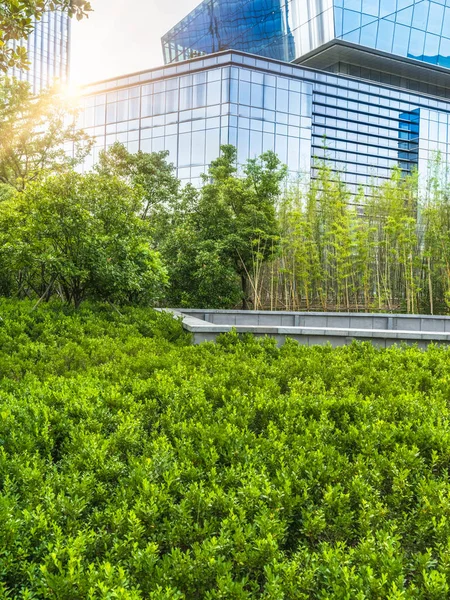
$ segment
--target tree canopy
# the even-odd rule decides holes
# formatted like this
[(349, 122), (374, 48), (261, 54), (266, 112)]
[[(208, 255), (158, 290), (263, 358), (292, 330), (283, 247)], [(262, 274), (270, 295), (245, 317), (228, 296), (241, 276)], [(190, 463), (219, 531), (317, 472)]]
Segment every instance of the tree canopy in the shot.
[(4, 266), (3, 279), (16, 289), (19, 296), (32, 295), (47, 299), (56, 294), (77, 307), (87, 298), (115, 301), (147, 302), (156, 300), (162, 292), (166, 276), (157, 252), (151, 249), (148, 223), (140, 218), (142, 199), (138, 188), (132, 188), (116, 178), (93, 174), (83, 175), (71, 172), (53, 176), (28, 185), (26, 190), (0, 203), (0, 265)]
[(164, 246), (161, 250), (166, 259), (171, 275), (174, 300), (182, 304), (219, 307), (232, 305), (241, 300), (244, 308), (248, 308), (250, 292), (249, 285), (257, 277), (262, 265), (275, 255), (278, 247), (278, 225), (276, 215), (276, 203), (282, 191), (282, 183), (286, 176), (286, 169), (273, 152), (267, 152), (257, 159), (248, 161), (240, 175), (237, 170), (236, 149), (232, 146), (226, 145), (221, 147), (221, 156), (212, 162), (203, 186), (197, 195), (189, 195), (191, 201), (187, 211), (182, 203), (182, 216), (167, 233)]
[(132, 185), (139, 185), (143, 192), (143, 200), (142, 217), (146, 218), (154, 215), (155, 211), (159, 211), (161, 206), (173, 204), (177, 200), (180, 189), (180, 181), (176, 178), (174, 165), (168, 162), (169, 153), (165, 151), (149, 153), (139, 151), (133, 154), (128, 151), (122, 143), (116, 142), (106, 151), (100, 152), (98, 165), (96, 171), (107, 176), (117, 176), (124, 179)]
[[(0, 3), (0, 72), (7, 72), (10, 68), (15, 67), (25, 70), (29, 64), (25, 47), (20, 45), (20, 40), (26, 40), (33, 30), (36, 21), (41, 19), (46, 11), (53, 10), (67, 11), (68, 15), (80, 20), (88, 15), (92, 9), (89, 0), (5, 0)], [(11, 42), (19, 42), (19, 44), (11, 44)]]
[(25, 185), (46, 173), (54, 174), (72, 169), (83, 160), (91, 148), (92, 140), (81, 130), (77, 127), (77, 112), (67, 101), (53, 90), (46, 91), (37, 96), (32, 95), (29, 84), (13, 79), (5, 78), (0, 81), (0, 183), (7, 184), (20, 190), (24, 189)]

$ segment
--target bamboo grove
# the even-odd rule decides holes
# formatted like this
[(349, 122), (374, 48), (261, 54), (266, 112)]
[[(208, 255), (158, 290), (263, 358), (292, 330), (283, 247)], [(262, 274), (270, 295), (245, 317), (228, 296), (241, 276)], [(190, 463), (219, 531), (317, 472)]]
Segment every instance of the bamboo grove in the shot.
[(280, 244), (277, 258), (270, 264), (258, 264), (258, 250), (254, 254), (252, 286), (256, 307), (284, 310), (389, 311), (412, 313), (446, 314), (450, 307), (450, 202), (449, 191), (443, 183), (442, 169), (435, 165), (425, 189), (417, 174), (405, 176), (398, 170), (394, 170), (390, 179), (380, 186), (373, 186), (369, 195), (362, 190), (356, 198), (351, 195), (339, 177), (325, 163), (317, 167), (317, 177), (301, 192), (298, 187), (285, 195), (278, 208), (280, 232)]

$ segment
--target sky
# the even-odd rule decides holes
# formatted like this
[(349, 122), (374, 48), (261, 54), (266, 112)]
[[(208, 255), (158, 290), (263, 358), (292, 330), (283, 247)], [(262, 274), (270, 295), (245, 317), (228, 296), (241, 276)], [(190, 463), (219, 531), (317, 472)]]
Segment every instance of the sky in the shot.
[(72, 23), (71, 74), (71, 84), (77, 86), (162, 65), (163, 61), (160, 37), (200, 3), (200, 0), (90, 0), (94, 10), (87, 19)]

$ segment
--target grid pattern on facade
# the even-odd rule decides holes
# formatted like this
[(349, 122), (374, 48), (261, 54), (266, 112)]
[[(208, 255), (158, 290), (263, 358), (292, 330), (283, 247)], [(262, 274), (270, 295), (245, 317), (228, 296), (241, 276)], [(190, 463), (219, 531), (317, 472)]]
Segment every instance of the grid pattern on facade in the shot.
[(450, 102), (396, 88), (365, 82), (342, 76), (230, 52), (96, 85), (84, 99), (84, 125), (89, 133), (97, 136), (97, 143), (90, 165), (96, 160), (99, 150), (107, 147), (117, 140), (123, 142), (131, 152), (140, 149), (145, 151), (168, 150), (180, 178), (196, 183), (219, 152), (220, 144), (229, 143), (237, 146), (240, 164), (266, 150), (274, 150), (289, 166), (291, 173), (309, 173), (316, 158), (326, 158), (333, 169), (343, 173), (343, 179), (355, 193), (360, 185), (366, 186), (389, 177), (393, 167), (399, 166), (406, 172), (412, 172), (418, 166), (423, 172), (438, 150), (446, 163), (449, 159), (450, 133), (446, 119), (450, 118)]
[(206, 172), (211, 161), (218, 157), (221, 144), (231, 144), (237, 147), (239, 164), (270, 150), (275, 151), (293, 174), (309, 172), (311, 151), (311, 110), (312, 88), (311, 84), (271, 74), (233, 67), (223, 67), (91, 96), (85, 99), (81, 126), (97, 139), (89, 166), (97, 161), (99, 151), (110, 146), (116, 141), (124, 143), (130, 152), (141, 150), (147, 152), (167, 150), (171, 161), (176, 165), (179, 178), (197, 183), (201, 174)]
[(312, 106), (312, 87), (310, 83), (266, 73), (233, 67), (231, 71), (230, 88), (230, 131), (229, 142), (237, 147), (239, 164), (244, 163), (247, 158), (252, 158), (270, 150), (275, 152), (292, 174), (309, 174), (311, 154)]
[(316, 85), (313, 104), (313, 127), (312, 144), (314, 157), (320, 160), (325, 159), (330, 162), (335, 170), (343, 174), (343, 179), (354, 193), (359, 185), (369, 185), (374, 181), (378, 182), (389, 178), (393, 168), (398, 166), (406, 173), (412, 173), (418, 166), (417, 144), (418, 136), (414, 123), (419, 127), (418, 116), (413, 122), (413, 117), (418, 108), (408, 102), (402, 102), (385, 97), (382, 89), (376, 90), (375, 86), (367, 86), (371, 93), (362, 93), (357, 89), (345, 89), (329, 85)]
[(337, 38), (386, 52), (440, 66), (450, 68), (450, 0), (334, 0), (335, 8), (335, 32)]
[(235, 49), (279, 60), (293, 61), (335, 39), (339, 39), (373, 49), (443, 67), (450, 68), (450, 0), (206, 0), (193, 11), (162, 38), (165, 62), (170, 63), (185, 60), (197, 56), (230, 49)]
[(412, 172), (414, 168), (418, 168), (420, 131), (420, 108), (409, 112), (400, 114), (400, 122), (399, 126), (400, 130), (399, 139), (399, 167), (404, 171), (408, 173)]
[(419, 79), (412, 79), (399, 74), (399, 71), (391, 73), (377, 69), (370, 69), (364, 66), (340, 62), (332, 65), (326, 71), (350, 76), (396, 87), (400, 87), (406, 89), (429, 95), (450, 99), (450, 88), (441, 83), (438, 85), (434, 83), (422, 81)]
[(450, 184), (450, 175), (449, 171), (450, 159), (450, 114), (446, 112), (421, 108), (420, 113), (419, 159), (418, 166), (422, 181), (431, 181), (433, 177), (437, 177), (441, 181), (445, 181)]
[(332, 0), (311, 1), (299, 0), (206, 0), (162, 38), (165, 63), (169, 63), (186, 60), (201, 55), (231, 49), (239, 50), (279, 60), (290, 61), (331, 40), (334, 36), (333, 23)]
[(33, 31), (27, 41), (17, 43), (26, 47), (31, 67), (27, 70), (12, 69), (10, 74), (20, 80), (29, 81), (34, 94), (49, 86), (56, 80), (66, 82), (68, 78), (70, 42), (70, 19), (65, 12), (46, 12), (40, 21), (36, 22)]

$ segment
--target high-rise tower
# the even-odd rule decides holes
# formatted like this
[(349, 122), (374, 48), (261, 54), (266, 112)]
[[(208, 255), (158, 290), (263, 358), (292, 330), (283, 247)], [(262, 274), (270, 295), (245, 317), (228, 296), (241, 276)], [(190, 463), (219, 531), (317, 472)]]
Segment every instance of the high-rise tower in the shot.
[(17, 43), (27, 48), (28, 58), (31, 64), (29, 70), (12, 69), (10, 74), (18, 79), (27, 81), (31, 84), (32, 90), (36, 93), (52, 84), (56, 80), (63, 82), (68, 81), (70, 46), (70, 17), (65, 13), (56, 11), (54, 12), (46, 12), (40, 20), (36, 22), (34, 29), (28, 39)]
[(301, 64), (310, 67), (428, 92), (447, 96), (448, 82), (441, 78), (442, 73), (449, 75), (450, 61), (450, 0), (205, 0), (162, 38), (164, 58), (167, 64), (230, 49), (238, 50), (274, 59)]

